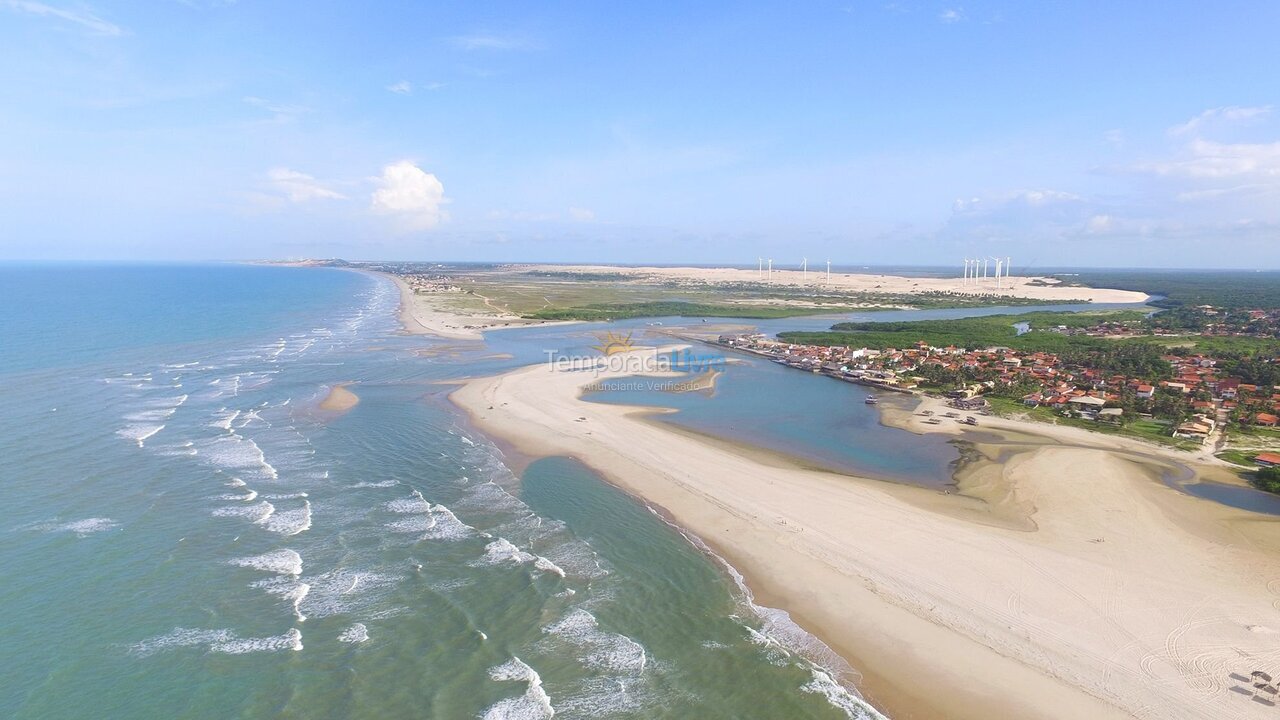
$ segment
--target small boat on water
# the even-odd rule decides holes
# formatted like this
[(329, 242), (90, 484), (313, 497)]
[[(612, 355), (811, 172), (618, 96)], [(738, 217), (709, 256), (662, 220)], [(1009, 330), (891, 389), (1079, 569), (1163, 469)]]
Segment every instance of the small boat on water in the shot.
[(879, 399), (872, 395), (868, 395), (865, 400), (865, 404), (871, 405), (875, 405), (879, 403)]

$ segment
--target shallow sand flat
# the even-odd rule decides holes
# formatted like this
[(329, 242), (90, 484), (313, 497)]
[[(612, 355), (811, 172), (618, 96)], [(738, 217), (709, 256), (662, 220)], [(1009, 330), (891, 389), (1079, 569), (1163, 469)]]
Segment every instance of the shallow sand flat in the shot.
[(542, 365), (469, 382), (452, 395), (480, 427), (529, 455), (569, 455), (579, 458), (624, 489), (661, 508), (743, 572), (759, 603), (783, 608), (863, 673), (859, 688), (894, 718), (992, 718), (1268, 718), (1279, 712), (1232, 691), (1230, 674), (1263, 669), (1275, 674), (1280, 661), (1280, 545), (1276, 520), (1189, 497), (1153, 481), (1148, 470), (1113, 451), (1048, 445), (1015, 453), (984, 477), (989, 490), (1010, 494), (1009, 518), (1023, 513), (1030, 524), (984, 521), (980, 500), (760, 461), (726, 446), (647, 422), (635, 408), (583, 402), (578, 398), (580, 386), (624, 373), (556, 372)]
[[(1062, 286), (1056, 278), (1015, 276), (1003, 279), (998, 288), (993, 277), (967, 284), (960, 278), (926, 278), (872, 274), (832, 273), (828, 281), (825, 271), (812, 270), (805, 274), (798, 270), (783, 270), (775, 268), (767, 281), (776, 285), (825, 287), (855, 292), (871, 292), (889, 294), (911, 294), (933, 292), (1024, 298), (1064, 302), (1139, 303), (1150, 299), (1146, 293), (1114, 289)], [(706, 284), (757, 283), (762, 281), (756, 270), (728, 268), (657, 267), (635, 267), (580, 265), (539, 265), (517, 268), (564, 273), (614, 273), (657, 282), (671, 281)]]
[(343, 383), (334, 385), (319, 406), (321, 410), (340, 413), (348, 411), (359, 403), (360, 398)]

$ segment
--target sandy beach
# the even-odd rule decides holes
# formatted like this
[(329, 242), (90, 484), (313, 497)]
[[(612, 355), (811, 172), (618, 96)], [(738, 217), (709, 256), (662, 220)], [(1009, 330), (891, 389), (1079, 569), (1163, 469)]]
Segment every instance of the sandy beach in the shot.
[(513, 314), (494, 311), (487, 313), (463, 313), (449, 307), (441, 295), (415, 293), (399, 276), (388, 273), (379, 273), (393, 280), (400, 291), (401, 299), (399, 318), (406, 332), (413, 334), (426, 334), (454, 340), (480, 340), (484, 331), (497, 329), (535, 325), (568, 324), (564, 321), (542, 321), (526, 319)]
[(755, 269), (685, 267), (639, 267), (592, 265), (540, 265), (523, 268), (535, 271), (593, 275), (603, 273), (613, 273), (655, 283), (682, 283), (700, 285), (756, 284), (761, 282), (790, 287), (804, 286), (845, 291), (904, 295), (939, 292), (967, 295), (1019, 298), (1064, 302), (1133, 303), (1145, 302), (1150, 296), (1141, 292), (1114, 289), (1063, 286), (1058, 278), (1017, 275), (1001, 279), (999, 287), (992, 276), (967, 283), (961, 278), (909, 277), (877, 274), (831, 273), (829, 280), (825, 272), (812, 268), (806, 273), (799, 270), (776, 268), (763, 278)]
[(1241, 695), (1239, 678), (1258, 668), (1276, 674), (1280, 653), (1280, 526), (1273, 518), (1194, 498), (1158, 483), (1155, 461), (1028, 423), (984, 428), (976, 459), (960, 474), (957, 492), (950, 494), (793, 466), (661, 425), (636, 408), (584, 402), (579, 390), (594, 381), (625, 376), (626, 371), (560, 372), (539, 364), (496, 377), (473, 379), (451, 395), (479, 427), (527, 456), (574, 456), (695, 535), (742, 573), (758, 604), (785, 609), (798, 624), (831, 647), (860, 673), (855, 684), (874, 705), (894, 718), (1273, 718), (1278, 710)]

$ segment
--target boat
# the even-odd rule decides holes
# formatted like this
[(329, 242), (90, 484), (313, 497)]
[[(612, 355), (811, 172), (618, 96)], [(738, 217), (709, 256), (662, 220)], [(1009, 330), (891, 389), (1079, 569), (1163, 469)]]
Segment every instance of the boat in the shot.
[(865, 404), (872, 405), (878, 404), (879, 399), (872, 395), (868, 395), (865, 400)]

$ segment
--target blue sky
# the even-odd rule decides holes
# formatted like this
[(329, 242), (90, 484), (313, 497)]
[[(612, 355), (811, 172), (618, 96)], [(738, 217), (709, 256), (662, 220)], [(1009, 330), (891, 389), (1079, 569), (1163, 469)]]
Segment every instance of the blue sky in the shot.
[(665, 3), (290, 3), (261, 0), (155, 0), (144, 2), (0, 0), (0, 258), (175, 259), (322, 257), (465, 260), (754, 263), (756, 256), (829, 258), (838, 263), (946, 264), (966, 255), (1013, 255), (1015, 267), (1070, 265), (1280, 267), (1280, 3), (999, 3), (951, 2)]

